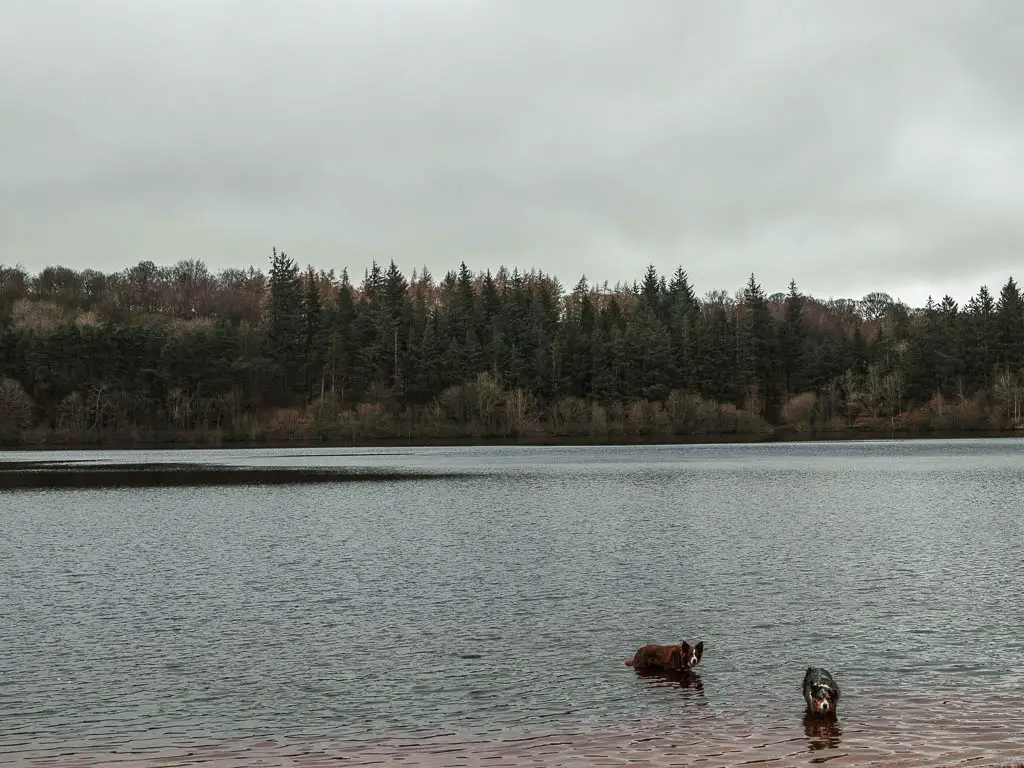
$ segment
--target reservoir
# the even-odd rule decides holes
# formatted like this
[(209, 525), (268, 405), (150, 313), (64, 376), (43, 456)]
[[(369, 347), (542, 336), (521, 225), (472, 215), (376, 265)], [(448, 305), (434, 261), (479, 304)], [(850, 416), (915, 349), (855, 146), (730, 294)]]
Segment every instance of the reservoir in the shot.
[[(1021, 567), (1024, 530), (1024, 440), (996, 439), (734, 445), (11, 452), (0, 454), (0, 468), (21, 462), (46, 477), (116, 468), (127, 477), (134, 466), (167, 467), (159, 483), (111, 480), (46, 487), (47, 481), (0, 490), (0, 765), (327, 765), (368, 763), (414, 765), (549, 765), (640, 764), (725, 765), (994, 765), (1024, 759), (1024, 602)], [(623, 664), (641, 644), (705, 641), (696, 676), (684, 681), (641, 677)], [(835, 723), (804, 722), (800, 683), (808, 665), (827, 667), (843, 689)]]

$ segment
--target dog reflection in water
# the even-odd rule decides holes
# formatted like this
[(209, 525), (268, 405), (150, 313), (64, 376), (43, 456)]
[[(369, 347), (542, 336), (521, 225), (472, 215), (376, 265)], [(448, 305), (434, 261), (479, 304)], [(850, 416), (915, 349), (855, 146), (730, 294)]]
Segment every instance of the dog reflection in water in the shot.
[(838, 720), (834, 715), (830, 717), (824, 717), (810, 713), (805, 713), (803, 720), (805, 734), (808, 740), (809, 748), (813, 751), (836, 748), (840, 745), (842, 730)]
[(637, 671), (637, 677), (648, 680), (653, 687), (678, 687), (682, 689), (691, 689), (698, 693), (703, 693), (704, 687), (701, 678), (695, 671), (688, 669), (680, 670), (644, 671)]

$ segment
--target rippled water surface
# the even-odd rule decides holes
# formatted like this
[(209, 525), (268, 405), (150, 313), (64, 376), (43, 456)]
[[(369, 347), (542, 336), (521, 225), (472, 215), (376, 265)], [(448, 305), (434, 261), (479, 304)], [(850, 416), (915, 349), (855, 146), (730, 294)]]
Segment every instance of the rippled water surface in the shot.
[[(311, 765), (349, 763), (536, 765), (667, 764), (995, 765), (1024, 757), (1024, 606), (1021, 587), (1024, 442), (1017, 440), (669, 447), (119, 452), (0, 455), (0, 460), (180, 461), (267, 466), (337, 466), (416, 471), (416, 478), (360, 483), (21, 491), (0, 493), (0, 763), (66, 765)], [(622, 663), (641, 644), (697, 638), (707, 644), (697, 679), (683, 682), (640, 677)], [(831, 668), (843, 690), (836, 724), (803, 723), (800, 680), (809, 663)]]

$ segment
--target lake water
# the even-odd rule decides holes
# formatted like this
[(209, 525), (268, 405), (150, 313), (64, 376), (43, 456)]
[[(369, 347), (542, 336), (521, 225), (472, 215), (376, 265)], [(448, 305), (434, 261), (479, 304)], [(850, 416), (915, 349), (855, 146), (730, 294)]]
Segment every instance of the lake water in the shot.
[[(445, 765), (745, 764), (772, 765), (994, 765), (1024, 758), (1024, 605), (1021, 568), (1024, 525), (1024, 440), (985, 440), (648, 447), (337, 449), (0, 453), (0, 461), (183, 462), (224, 465), (385, 469), (397, 475), (378, 482), (142, 488), (39, 489), (0, 492), (0, 764), (205, 766), (362, 764)], [(691, 684), (641, 677), (621, 663), (645, 642), (671, 643), (704, 639), (705, 655)], [(830, 725), (804, 724), (800, 682), (808, 664), (829, 667), (842, 687), (838, 721)]]

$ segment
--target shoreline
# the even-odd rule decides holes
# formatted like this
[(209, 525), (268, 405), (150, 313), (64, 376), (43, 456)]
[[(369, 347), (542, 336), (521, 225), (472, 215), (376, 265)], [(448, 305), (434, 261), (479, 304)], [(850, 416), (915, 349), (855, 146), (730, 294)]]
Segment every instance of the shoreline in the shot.
[(228, 450), (251, 449), (324, 448), (515, 447), (610, 447), (829, 442), (910, 441), (1024, 438), (1024, 428), (1010, 430), (940, 431), (879, 430), (831, 430), (818, 432), (778, 430), (755, 434), (656, 435), (606, 436), (601, 437), (538, 435), (519, 437), (461, 437), (369, 438), (360, 440), (270, 439), (250, 440), (238, 439), (202, 440), (188, 434), (171, 435), (162, 439), (144, 440), (129, 438), (106, 437), (96, 440), (51, 440), (0, 444), (0, 453), (80, 451)]

